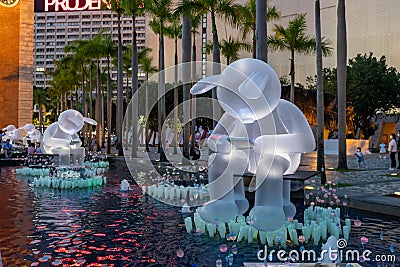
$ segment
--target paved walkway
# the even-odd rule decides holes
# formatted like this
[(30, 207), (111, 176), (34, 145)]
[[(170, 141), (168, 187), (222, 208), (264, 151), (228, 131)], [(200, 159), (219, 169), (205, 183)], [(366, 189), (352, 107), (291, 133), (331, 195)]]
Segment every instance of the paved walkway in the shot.
[[(379, 154), (367, 154), (365, 157), (367, 168), (358, 168), (356, 156), (348, 156), (347, 160), (349, 170), (345, 172), (337, 172), (333, 170), (337, 167), (337, 155), (325, 155), (327, 177), (328, 181), (338, 181), (339, 185), (338, 194), (342, 199), (346, 195), (348, 199), (348, 205), (351, 207), (398, 216), (400, 216), (400, 197), (387, 196), (400, 191), (400, 170), (389, 171), (390, 162), (390, 158), (379, 158)], [(316, 170), (316, 152), (303, 154), (300, 169), (305, 170)], [(151, 152), (147, 155), (141, 147), (138, 152), (138, 159), (132, 159), (132, 162), (141, 162), (145, 158), (156, 160), (160, 156), (156, 152), (156, 148), (151, 148)], [(170, 161), (176, 164), (181, 161), (180, 155), (172, 155), (172, 147), (170, 151), (167, 155)], [(205, 152), (198, 163), (205, 165), (207, 161), (207, 157)], [(317, 184), (319, 179), (315, 179)]]

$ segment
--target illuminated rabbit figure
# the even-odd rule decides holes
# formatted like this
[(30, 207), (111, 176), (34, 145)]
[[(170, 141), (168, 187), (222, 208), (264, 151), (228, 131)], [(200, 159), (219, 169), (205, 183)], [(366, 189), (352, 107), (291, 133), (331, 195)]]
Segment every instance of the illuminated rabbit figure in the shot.
[(245, 58), (232, 63), (219, 75), (207, 77), (197, 83), (191, 90), (191, 94), (201, 94), (215, 87), (217, 91), (217, 100), (225, 111), (207, 142), (212, 153), (209, 158), (208, 188), (210, 196), (210, 201), (204, 204), (199, 210), (200, 216), (206, 221), (211, 223), (226, 222), (243, 213), (248, 209), (248, 202), (245, 198), (243, 180), (240, 176), (245, 172), (255, 173), (255, 183), (249, 186), (255, 190), (255, 204), (250, 213), (252, 224), (256, 229), (267, 231), (279, 229), (284, 223), (285, 218), (293, 217), (297, 211), (290, 201), (290, 181), (283, 181), (283, 174), (293, 174), (297, 169), (300, 163), (301, 153), (312, 151), (316, 145), (310, 126), (302, 113), (293, 103), (280, 99), (281, 93), (281, 86), (278, 77), (273, 69), (267, 64), (257, 59)]
[(43, 148), (46, 153), (53, 154), (59, 154), (60, 165), (65, 166), (69, 166), (70, 162), (70, 158), (69, 155), (72, 154), (80, 155), (82, 158), (84, 154), (84, 148), (81, 148), (81, 141), (77, 133), (81, 130), (85, 122), (95, 125), (97, 125), (96, 121), (89, 118), (83, 117), (81, 113), (75, 110), (66, 110), (59, 115), (58, 121), (50, 125), (46, 130), (43, 135)]

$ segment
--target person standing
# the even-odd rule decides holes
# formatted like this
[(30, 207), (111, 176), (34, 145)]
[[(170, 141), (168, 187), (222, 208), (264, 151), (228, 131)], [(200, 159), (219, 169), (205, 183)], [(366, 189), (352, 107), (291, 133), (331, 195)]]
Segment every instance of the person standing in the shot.
[[(397, 153), (398, 151), (398, 164), (399, 162), (397, 169), (400, 169), (400, 147), (399, 145), (397, 146), (398, 150)], [(397, 137), (397, 144), (399, 144), (400, 140), (400, 130), (398, 130)]]
[(380, 146), (380, 150), (379, 154), (380, 152), (379, 158), (383, 159), (382, 158), (386, 159), (386, 154), (385, 156), (386, 152), (386, 143), (385, 145), (383, 141), (379, 146)]
[(390, 166), (389, 170), (394, 170), (396, 167), (396, 161), (395, 157), (397, 150), (398, 152), (396, 140), (396, 136), (394, 133), (390, 135), (390, 139), (391, 139), (388, 146), (388, 151), (390, 156), (391, 162), (391, 168)]

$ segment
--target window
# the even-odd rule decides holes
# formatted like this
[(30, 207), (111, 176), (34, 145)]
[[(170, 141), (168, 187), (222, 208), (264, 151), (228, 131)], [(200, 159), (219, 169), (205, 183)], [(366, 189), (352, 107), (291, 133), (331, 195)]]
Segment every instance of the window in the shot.
[(65, 32), (65, 29), (57, 29), (57, 33), (61, 33)]
[(68, 15), (68, 19), (76, 20), (79, 19), (79, 15)]

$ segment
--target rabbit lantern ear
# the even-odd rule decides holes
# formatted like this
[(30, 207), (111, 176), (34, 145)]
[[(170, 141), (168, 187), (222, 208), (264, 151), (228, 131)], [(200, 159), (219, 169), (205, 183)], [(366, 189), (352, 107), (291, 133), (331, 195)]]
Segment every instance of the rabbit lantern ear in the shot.
[(97, 122), (94, 120), (90, 118), (85, 117), (83, 118), (84, 122), (88, 123), (92, 125), (97, 125)]
[(194, 95), (202, 94), (212, 89), (218, 85), (221, 77), (221, 75), (213, 75), (215, 76), (210, 76), (203, 79), (199, 81), (191, 88), (190, 93)]

